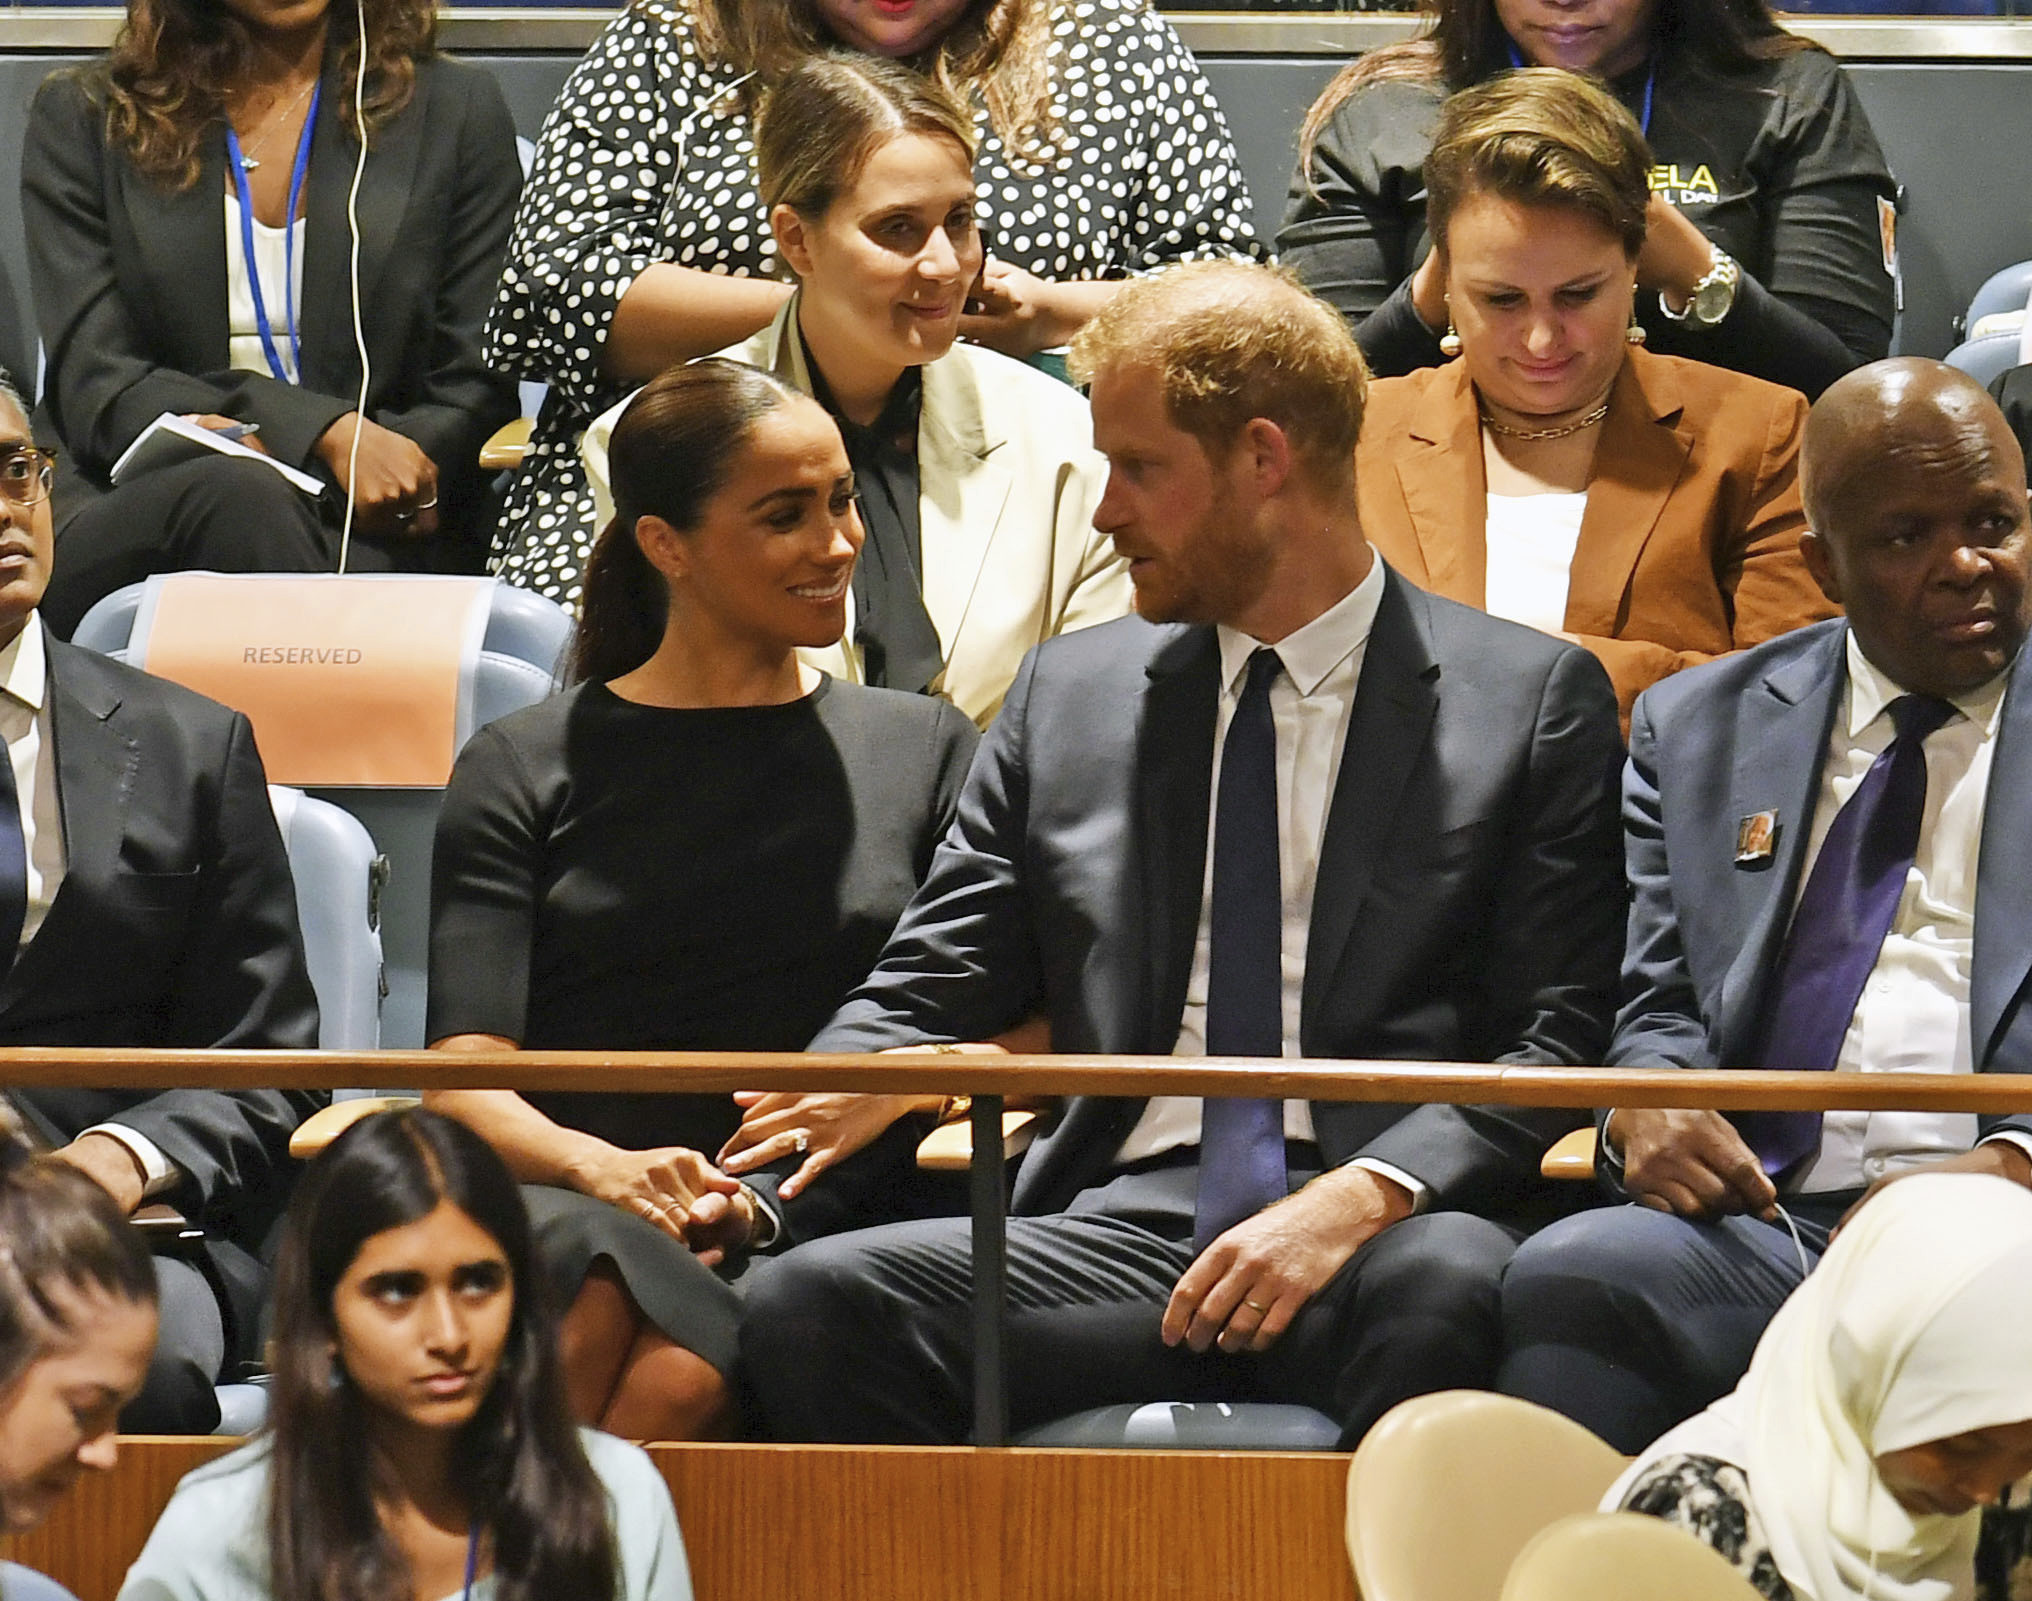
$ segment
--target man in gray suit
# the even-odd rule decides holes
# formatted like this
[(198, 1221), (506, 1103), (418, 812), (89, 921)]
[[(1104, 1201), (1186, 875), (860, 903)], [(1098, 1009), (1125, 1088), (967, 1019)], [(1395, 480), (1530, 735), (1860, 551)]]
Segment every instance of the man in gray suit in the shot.
[[(1901, 358), (1862, 368), (1831, 387), (1811, 412), (1804, 441), (1805, 561), (1847, 615), (1662, 682), (1637, 701), (1624, 791), (1629, 874), (1635, 894), (1612, 1062), (1624, 1066), (1956, 1072), (2032, 1071), (2032, 874), (2024, 869), (2032, 812), (2032, 695), (2013, 687), (2026, 631), (2028, 516), (2025, 462), (2000, 410), (1973, 381), (1935, 362)], [(1758, 1114), (1623, 1109), (1606, 1116), (1596, 1166), (1636, 1205), (1585, 1213), (1546, 1230), (1520, 1250), (1503, 1281), (1507, 1353), (1500, 1387), (1572, 1415), (1630, 1453), (1735, 1385), (1771, 1315), (1818, 1258), (1834, 1225), (1878, 1187), (1916, 1171), (1969, 1170), (2032, 1182), (2032, 1118), (1900, 1113)]]
[[(1619, 732), (1607, 676), (1584, 650), (1421, 593), (1390, 574), (1360, 534), (1351, 473), (1366, 374), (1342, 320), (1280, 273), (1228, 262), (1180, 268), (1125, 289), (1077, 344), (1111, 478), (1095, 520), (1130, 560), (1140, 616), (1064, 636), (1031, 653), (977, 758), (953, 829), (871, 978), (813, 1043), (816, 1050), (869, 1050), (983, 1040), (1041, 1013), (1057, 1051), (1590, 1063), (1603, 1049), (1623, 903), (1612, 794)], [(1160, 1398), (1294, 1399), (1333, 1413), (1350, 1443), (1398, 1399), (1492, 1376), (1496, 1276), (1524, 1230), (1550, 1213), (1538, 1157), (1578, 1114), (1492, 1108), (1255, 1101), (1074, 1099), (1023, 1161), (1010, 1233), (1010, 1400), (1017, 1428), (1092, 1405)], [(743, 1359), (778, 1437), (887, 1441), (962, 1439), (970, 1388), (968, 1225), (941, 1219), (816, 1241), (758, 1269), (744, 1317)]]

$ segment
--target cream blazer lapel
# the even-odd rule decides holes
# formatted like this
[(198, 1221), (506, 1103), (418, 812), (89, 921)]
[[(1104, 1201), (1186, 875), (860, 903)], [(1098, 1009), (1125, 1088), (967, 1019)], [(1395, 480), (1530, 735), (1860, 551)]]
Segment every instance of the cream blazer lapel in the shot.
[[(982, 668), (992, 675), (996, 664), (976, 646), (993, 648), (982, 629), (968, 626), (991, 605), (981, 586), (1011, 493), (1011, 469), (996, 453), (1006, 441), (983, 407), (979, 378), (964, 347), (956, 347), (947, 356), (923, 368), (924, 391), (919, 434), (920, 505), (923, 595), (948, 664), (938, 687), (974, 718), (1000, 701), (1002, 690), (982, 693)], [(1037, 575), (1025, 575), (1034, 587)]]

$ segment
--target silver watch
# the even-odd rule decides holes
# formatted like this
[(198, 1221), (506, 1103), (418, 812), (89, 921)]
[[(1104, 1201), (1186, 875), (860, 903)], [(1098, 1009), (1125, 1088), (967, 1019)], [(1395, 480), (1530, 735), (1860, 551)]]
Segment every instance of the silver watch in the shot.
[(1712, 261), (1708, 270), (1695, 284), (1684, 308), (1675, 312), (1661, 291), (1659, 298), (1661, 313), (1671, 321), (1709, 328), (1719, 325), (1732, 309), (1742, 277), (1738, 263), (1718, 247), (1712, 247)]

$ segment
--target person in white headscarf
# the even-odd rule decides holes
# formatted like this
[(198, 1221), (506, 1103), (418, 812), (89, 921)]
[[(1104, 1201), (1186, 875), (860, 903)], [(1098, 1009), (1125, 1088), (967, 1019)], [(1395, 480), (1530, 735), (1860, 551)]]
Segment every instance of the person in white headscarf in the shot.
[(2032, 1496), (2015, 1482), (2032, 1474), (2032, 1192), (1996, 1177), (1944, 1173), (1899, 1181), (1853, 1215), (1819, 1265), (1773, 1318), (1738, 1389), (1656, 1441), (1611, 1488), (1603, 1507), (1665, 1516), (1717, 1548), (1770, 1601), (2015, 1601), (2032, 1590)]

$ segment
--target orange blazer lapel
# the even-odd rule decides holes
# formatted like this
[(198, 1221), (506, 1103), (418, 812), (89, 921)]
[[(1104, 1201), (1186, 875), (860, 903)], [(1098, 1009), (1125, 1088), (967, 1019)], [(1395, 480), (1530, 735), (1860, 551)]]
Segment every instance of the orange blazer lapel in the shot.
[(1669, 366), (1633, 348), (1611, 392), (1610, 408), (1598, 446), (1570, 578), (1565, 621), (1568, 632), (1615, 637), (1635, 568), (1681, 476), (1692, 447), (1692, 438), (1676, 428), (1683, 404)]
[(1405, 438), (1388, 443), (1399, 485), (1425, 569), (1421, 588), (1479, 609), (1486, 604), (1486, 484), (1476, 404), (1464, 362), (1457, 360), (1424, 375), (1424, 392), (1410, 404), (1405, 417)]

